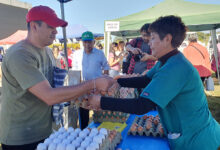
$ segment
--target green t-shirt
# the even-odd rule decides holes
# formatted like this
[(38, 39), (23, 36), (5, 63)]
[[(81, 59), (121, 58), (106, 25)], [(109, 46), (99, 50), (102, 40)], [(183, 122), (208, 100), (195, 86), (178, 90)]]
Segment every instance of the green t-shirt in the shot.
[(147, 76), (153, 80), (148, 85), (142, 92), (141, 96), (147, 98), (151, 100), (159, 106), (157, 108), (163, 125), (165, 129), (166, 133), (180, 133), (180, 137), (176, 139), (169, 139), (170, 146), (172, 150), (216, 150), (220, 143), (220, 126), (213, 118), (208, 108), (206, 96), (204, 92), (203, 86), (201, 80), (197, 71), (187, 59), (180, 53), (169, 58), (165, 64), (161, 67), (161, 62), (159, 62), (148, 72)]
[(0, 142), (4, 144), (11, 145), (20, 145), (32, 143), (46, 138), (51, 134), (52, 128), (51, 107), (29, 92), (28, 89), (29, 88), (44, 80), (48, 80), (51, 85), (53, 80), (53, 64), (52, 60), (49, 56), (51, 56), (52, 52), (49, 48), (40, 49), (30, 44), (26, 41), (22, 41), (12, 46), (12, 47), (7, 50), (6, 54), (3, 60), (2, 67), (2, 108), (0, 114)]

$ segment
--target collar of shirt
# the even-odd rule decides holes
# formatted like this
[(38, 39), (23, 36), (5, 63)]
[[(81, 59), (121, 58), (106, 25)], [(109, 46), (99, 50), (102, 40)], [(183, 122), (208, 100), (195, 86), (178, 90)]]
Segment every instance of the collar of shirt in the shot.
[(169, 58), (179, 53), (180, 52), (176, 49), (174, 50), (173, 50), (165, 55), (158, 59), (161, 63), (162, 65), (160, 66), (164, 65)]

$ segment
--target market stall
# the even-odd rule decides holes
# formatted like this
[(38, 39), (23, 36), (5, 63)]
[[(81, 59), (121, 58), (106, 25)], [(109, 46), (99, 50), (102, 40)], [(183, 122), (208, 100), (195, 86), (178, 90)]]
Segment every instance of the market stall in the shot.
[[(161, 16), (170, 15), (176, 15), (182, 18), (183, 21), (186, 25), (190, 31), (200, 31), (211, 30), (212, 40), (214, 47), (214, 51), (215, 61), (218, 58), (216, 42), (216, 29), (220, 28), (220, 18), (218, 17), (220, 14), (220, 5), (215, 4), (204, 4), (186, 1), (184, 0), (164, 0), (164, 1), (155, 6), (152, 7), (143, 11), (126, 16), (119, 18), (105, 21), (105, 52), (108, 57), (110, 38), (111, 35), (118, 36), (125, 38), (135, 36), (140, 36), (139, 29), (140, 31), (141, 26), (147, 23), (151, 23)], [(107, 25), (112, 26), (111, 30), (107, 30)], [(220, 79), (218, 75), (219, 82), (220, 84)], [(216, 61), (216, 66), (218, 63)]]

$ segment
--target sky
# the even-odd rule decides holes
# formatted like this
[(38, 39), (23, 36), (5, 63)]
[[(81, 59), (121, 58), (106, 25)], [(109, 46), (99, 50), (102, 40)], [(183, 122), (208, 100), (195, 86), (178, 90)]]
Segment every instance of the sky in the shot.
[[(125, 16), (142, 11), (148, 8), (150, 8), (157, 4), (158, 4), (164, 0), (73, 0), (69, 2), (64, 4), (65, 14), (65, 20), (68, 21), (69, 25), (74, 25), (78, 24), (86, 27), (86, 28), (94, 33), (103, 33), (104, 31), (104, 21), (106, 20), (110, 20), (118, 18)], [(56, 0), (19, 0), (21, 1), (29, 3), (33, 6), (42, 5), (48, 6), (55, 10), (59, 18), (61, 15), (60, 3)], [(220, 4), (220, 0), (187, 0), (185, 1), (190, 1), (198, 3), (207, 4)]]

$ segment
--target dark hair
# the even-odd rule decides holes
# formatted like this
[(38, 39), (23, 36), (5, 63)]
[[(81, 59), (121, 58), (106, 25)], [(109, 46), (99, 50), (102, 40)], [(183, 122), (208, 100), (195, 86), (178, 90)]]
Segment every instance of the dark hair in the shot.
[[(42, 23), (42, 22), (43, 21), (32, 21), (38, 24), (40, 27)], [(30, 31), (30, 21), (29, 23), (28, 21), (27, 26), (28, 31)]]
[(113, 41), (112, 46), (117, 47), (118, 45), (118, 43), (114, 42)]
[(119, 41), (119, 44), (125, 44), (125, 42), (123, 41)]
[(148, 31), (150, 24), (146, 23), (148, 24), (145, 24), (141, 27), (140, 32), (144, 32), (149, 33), (149, 29)]
[(198, 37), (196, 33), (192, 33), (194, 34), (189, 34), (188, 36), (188, 40), (189, 42), (193, 42), (193, 43), (197, 42)]
[(176, 48), (179, 47), (185, 38), (187, 29), (185, 25), (182, 21), (180, 17), (172, 15), (168, 16), (162, 17), (159, 18), (150, 25), (149, 30), (151, 32), (156, 32), (159, 36), (161, 41), (162, 40), (163, 40), (166, 35), (169, 34), (172, 36), (172, 40), (171, 43), (172, 47)]

